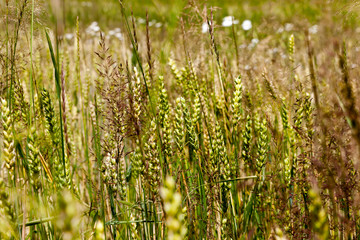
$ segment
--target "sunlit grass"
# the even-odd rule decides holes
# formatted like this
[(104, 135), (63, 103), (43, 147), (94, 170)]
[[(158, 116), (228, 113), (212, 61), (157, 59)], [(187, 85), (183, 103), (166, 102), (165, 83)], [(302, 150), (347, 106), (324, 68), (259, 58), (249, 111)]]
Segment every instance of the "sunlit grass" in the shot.
[(360, 122), (358, 104), (358, 43), (357, 4), (344, 1), (217, 1), (114, 1), (0, 1), (0, 98), (0, 239), (346, 239), (358, 239), (360, 230), (358, 158), (360, 147)]

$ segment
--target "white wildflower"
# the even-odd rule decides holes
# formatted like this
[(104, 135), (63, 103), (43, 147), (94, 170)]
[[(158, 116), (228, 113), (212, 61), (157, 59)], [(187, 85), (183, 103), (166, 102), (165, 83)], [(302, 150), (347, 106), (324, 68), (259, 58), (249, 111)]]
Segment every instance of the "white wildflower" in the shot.
[(233, 24), (237, 24), (240, 22), (237, 20), (235, 20), (233, 16), (227, 16), (223, 18), (222, 25), (224, 27), (229, 27), (233, 25)]
[(243, 30), (247, 31), (251, 29), (252, 27), (252, 22), (249, 20), (244, 20), (242, 24), (242, 26)]
[(272, 53), (278, 53), (279, 52), (279, 48), (276, 47), (272, 49)]
[(65, 35), (65, 39), (70, 40), (72, 40), (74, 36), (72, 33), (66, 33)]
[(147, 21), (146, 20), (142, 18), (139, 18), (137, 19), (139, 24), (143, 24)]
[(87, 29), (86, 28), (86, 33), (91, 34), (89, 35), (95, 36), (97, 32), (98, 33), (100, 31), (100, 27), (99, 27), (97, 22), (95, 20), (94, 23), (93, 21)]
[(123, 36), (122, 33), (119, 32), (114, 35), (114, 36), (120, 40), (123, 40)]
[(251, 40), (251, 42), (248, 47), (250, 49), (254, 48), (259, 42), (259, 39), (255, 38)]
[(149, 26), (152, 26), (156, 24), (156, 22), (157, 21), (153, 20), (149, 22)]
[(309, 33), (312, 34), (316, 34), (318, 31), (318, 25), (314, 25), (308, 29)]
[(286, 23), (285, 26), (285, 31), (289, 31), (288, 32), (293, 30), (294, 25), (290, 23)]
[(88, 1), (84, 2), (81, 2), (81, 5), (85, 7), (91, 7), (92, 6), (92, 2)]
[(248, 46), (244, 43), (245, 44), (242, 44), (238, 47), (241, 49), (243, 49), (247, 47)]
[(206, 23), (205, 21), (202, 25), (202, 33), (204, 33), (208, 32), (209, 28), (207, 21)]

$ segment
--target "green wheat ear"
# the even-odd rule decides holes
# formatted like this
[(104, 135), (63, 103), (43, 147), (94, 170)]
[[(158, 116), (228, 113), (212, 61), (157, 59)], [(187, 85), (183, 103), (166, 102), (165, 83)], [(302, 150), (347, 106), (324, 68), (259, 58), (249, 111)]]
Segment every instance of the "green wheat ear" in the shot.
[[(217, 163), (220, 167), (220, 172), (221, 176), (220, 177), (225, 180), (229, 180), (231, 177), (230, 165), (229, 163), (225, 145), (224, 140), (223, 133), (219, 123), (217, 122), (216, 121), (215, 131), (215, 135), (214, 148), (215, 154), (217, 157)], [(230, 187), (230, 183), (228, 183), (227, 187)]]
[(34, 187), (36, 190), (40, 188), (40, 181), (41, 165), (39, 155), (39, 150), (37, 140), (36, 130), (35, 127), (32, 127), (30, 133), (28, 137), (28, 144), (29, 152), (28, 156), (29, 174), (30, 182)]
[[(118, 180), (120, 187), (119, 185), (120, 191), (120, 198), (122, 199), (126, 199), (126, 194), (128, 186), (126, 179), (126, 170), (127, 172), (125, 156), (123, 151), (121, 151), (120, 156), (118, 169), (119, 168), (118, 172), (119, 172)], [(120, 144), (123, 145), (123, 144), (124, 143)], [(124, 147), (122, 146), (121, 146), (122, 148)]]
[(320, 196), (312, 189), (311, 189), (308, 194), (311, 202), (309, 208), (310, 216), (313, 230), (316, 235), (320, 239), (328, 239), (329, 237), (329, 230), (328, 219), (327, 214), (323, 206)]
[(46, 128), (49, 133), (51, 137), (52, 143), (53, 141), (54, 146), (58, 146), (60, 142), (58, 134), (58, 130), (57, 123), (55, 118), (55, 114), (54, 107), (53, 107), (49, 92), (45, 89), (44, 88), (41, 92), (41, 100), (44, 113), (46, 121)]
[[(138, 146), (132, 155), (131, 155), (130, 159), (131, 163), (132, 176), (135, 180), (136, 179), (143, 173), (144, 168), (142, 160), (142, 155), (139, 147)], [(137, 141), (137, 146), (139, 145)]]
[(95, 240), (105, 240), (105, 236), (104, 231), (105, 230), (104, 225), (102, 221), (98, 220), (95, 224)]
[(259, 135), (257, 143), (257, 151), (256, 168), (258, 173), (260, 173), (263, 167), (265, 166), (268, 154), (268, 142), (269, 144), (268, 135), (267, 124), (266, 119), (264, 119), (260, 122), (259, 131)]
[(185, 122), (185, 126), (187, 134), (186, 137), (186, 143), (187, 143), (195, 150), (197, 150), (199, 147), (199, 143), (198, 138), (195, 131), (194, 124), (191, 117), (187, 104), (186, 105), (184, 101), (183, 106), (183, 114)]
[(14, 210), (12, 205), (9, 200), (9, 194), (6, 192), (9, 191), (5, 189), (5, 184), (2, 178), (0, 176), (0, 220), (1, 224), (0, 229), (0, 238), (6, 236), (7, 238), (5, 239), (11, 239), (11, 237), (16, 231), (16, 219)]
[(11, 129), (11, 123), (12, 123), (10, 114), (10, 110), (8, 107), (7, 101), (4, 99), (0, 99), (1, 103), (2, 122), (3, 132), (3, 159), (5, 163), (5, 167), (7, 168), (7, 172), (10, 180), (12, 181), (14, 180), (15, 170), (15, 153), (14, 138), (13, 133)]
[(239, 76), (239, 77), (235, 79), (235, 90), (232, 105), (232, 114), (233, 118), (232, 121), (234, 126), (237, 125), (241, 118), (242, 112), (243, 112), (242, 107), (242, 95), (243, 87), (241, 79), (241, 76)]
[(167, 156), (171, 156), (172, 154), (171, 143), (171, 139), (170, 118), (170, 108), (167, 91), (164, 87), (164, 79), (161, 75), (159, 78), (160, 84), (160, 94), (159, 99), (160, 97), (159, 106), (159, 117), (160, 125), (162, 129), (162, 137), (165, 155)]
[(151, 192), (155, 195), (157, 195), (159, 189), (159, 185), (161, 177), (161, 171), (159, 155), (157, 148), (156, 138), (156, 134), (154, 134), (156, 130), (156, 125), (155, 121), (151, 121), (150, 129), (149, 132), (150, 136), (148, 140), (145, 144), (145, 159), (147, 163), (148, 161), (148, 167), (146, 176), (148, 184), (149, 184)]
[(112, 191), (116, 193), (118, 190), (118, 180), (117, 182), (118, 176), (117, 165), (115, 157), (110, 153), (109, 153), (104, 157), (103, 162), (101, 168), (102, 175), (104, 183), (108, 185), (108, 186)]
[(185, 128), (185, 120), (183, 114), (183, 110), (185, 103), (185, 99), (181, 97), (180, 97), (176, 99), (175, 118), (174, 129), (174, 133), (175, 143), (178, 150), (179, 151), (181, 152), (184, 146), (185, 142), (185, 133), (184, 135)]
[(294, 36), (293, 34), (289, 37), (288, 44), (289, 59), (293, 64), (294, 62), (294, 57), (295, 49)]
[(171, 71), (178, 85), (181, 86), (181, 84), (183, 80), (183, 78), (181, 74), (176, 65), (175, 61), (173, 59), (169, 58), (169, 65), (171, 69)]
[(200, 127), (201, 123), (200, 121), (201, 119), (201, 103), (200, 94), (198, 94), (195, 96), (194, 103), (194, 109), (192, 117), (192, 121), (195, 126), (196, 126), (198, 123)]
[(252, 169), (253, 167), (253, 161), (252, 161), (250, 149), (252, 140), (252, 121), (250, 116), (248, 114), (247, 117), (244, 131), (243, 132), (242, 137), (243, 141), (241, 155), (243, 160), (246, 167)]
[(164, 204), (164, 208), (166, 215), (166, 220), (165, 225), (167, 229), (167, 239), (172, 240), (181, 240), (185, 239), (185, 237), (187, 230), (184, 224), (184, 215), (182, 212), (181, 204), (182, 202), (182, 197), (180, 193), (176, 192), (175, 182), (172, 178), (168, 176), (165, 181), (164, 186), (161, 188), (160, 193)]

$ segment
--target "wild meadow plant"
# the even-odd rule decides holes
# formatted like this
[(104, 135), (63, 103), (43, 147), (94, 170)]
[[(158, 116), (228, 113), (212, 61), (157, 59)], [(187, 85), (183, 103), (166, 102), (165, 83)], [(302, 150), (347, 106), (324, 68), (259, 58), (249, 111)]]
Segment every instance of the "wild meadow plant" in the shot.
[[(236, 17), (227, 16), (219, 26), (219, 16), (230, 6), (219, 1), (221, 9), (190, 0), (177, 16), (179, 27), (171, 27), (159, 19), (151, 19), (158, 13), (150, 10), (145, 19), (138, 16), (139, 9), (130, 10), (129, 3), (121, 1), (115, 5), (98, 1), (83, 4), (107, 5), (109, 17), (114, 10), (122, 18), (116, 30), (109, 30), (112, 25), (105, 22), (88, 23), (85, 19), (92, 11), (73, 19), (74, 12), (60, 1), (0, 1), (1, 22), (0, 27), (0, 167), (0, 239), (282, 239), (358, 239), (360, 235), (359, 174), (360, 124), (358, 104), (357, 37), (350, 16), (338, 11), (338, 4), (318, 1), (297, 3), (256, 1), (249, 3), (235, 3), (244, 7)], [(332, 30), (337, 21), (342, 21), (342, 26)], [(249, 15), (256, 8), (260, 15)]]

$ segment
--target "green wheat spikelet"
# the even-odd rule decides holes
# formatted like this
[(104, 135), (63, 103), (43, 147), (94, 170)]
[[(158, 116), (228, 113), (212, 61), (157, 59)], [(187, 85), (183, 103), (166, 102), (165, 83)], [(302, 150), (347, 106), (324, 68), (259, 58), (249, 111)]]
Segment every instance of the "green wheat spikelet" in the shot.
[(185, 132), (184, 134), (185, 126), (185, 120), (183, 114), (183, 108), (185, 104), (185, 99), (181, 97), (180, 97), (176, 99), (175, 117), (174, 128), (174, 134), (175, 142), (176, 146), (179, 151), (182, 151), (183, 148), (185, 143)]
[(221, 176), (224, 180), (227, 180), (231, 178), (231, 175), (230, 166), (224, 142), (224, 139), (222, 130), (218, 122), (216, 123), (215, 132), (215, 137), (214, 150), (218, 160), (218, 164), (220, 164)]
[(156, 125), (155, 121), (151, 121), (151, 124), (149, 132), (150, 132), (150, 136), (148, 140), (145, 144), (145, 159), (148, 163), (147, 176), (147, 180), (150, 187), (150, 189), (153, 194), (157, 194), (159, 189), (159, 185), (161, 177), (160, 178), (161, 170), (160, 165), (160, 161), (157, 148), (156, 137), (155, 133), (156, 131)]
[(3, 138), (3, 159), (5, 163), (5, 167), (7, 168), (7, 172), (10, 179), (14, 181), (15, 167), (15, 154), (14, 137), (11, 128), (12, 121), (11, 123), (10, 109), (8, 107), (7, 102), (5, 99), (1, 99), (1, 110), (2, 116)]
[(201, 102), (199, 94), (197, 94), (194, 100), (194, 110), (192, 116), (192, 121), (196, 126), (196, 124), (200, 124), (201, 114)]
[(176, 65), (175, 61), (173, 59), (169, 58), (169, 65), (171, 69), (172, 74), (173, 74), (178, 85), (180, 86), (182, 82), (183, 81), (182, 76)]
[(284, 170), (285, 178), (287, 182), (290, 182), (292, 166), (291, 156), (292, 152), (292, 144), (294, 140), (293, 139), (293, 132), (291, 126), (290, 128), (289, 119), (289, 115), (287, 107), (284, 99), (282, 99), (282, 103), (280, 111), (283, 127), (284, 148)]
[(5, 184), (2, 178), (0, 176), (0, 220), (1, 224), (0, 229), (0, 238), (5, 237), (7, 238), (5, 239), (11, 239), (11, 235), (16, 232), (16, 218), (14, 210), (10, 202), (9, 198), (9, 194), (8, 194), (6, 189), (5, 188)]
[(292, 62), (294, 62), (294, 55), (295, 49), (294, 36), (293, 34), (289, 37), (288, 44), (289, 60)]
[(268, 135), (267, 124), (266, 119), (262, 119), (264, 120), (260, 121), (259, 128), (259, 136), (257, 142), (257, 149), (256, 168), (258, 172), (259, 174), (264, 166), (265, 166), (267, 158), (268, 150)]
[(58, 135), (58, 130), (57, 123), (56, 121), (54, 108), (52, 104), (49, 92), (45, 89), (44, 88), (41, 92), (41, 97), (42, 105), (46, 121), (46, 128), (50, 135), (54, 146), (59, 146), (60, 141)]
[(143, 170), (142, 156), (141, 153), (140, 148), (137, 147), (134, 153), (131, 155), (130, 159), (131, 163), (132, 175), (134, 178), (135, 179), (137, 179), (140, 174), (142, 174)]
[(180, 193), (176, 192), (175, 187), (175, 182), (172, 178), (168, 176), (165, 181), (164, 186), (160, 189), (160, 194), (164, 203), (164, 208), (166, 215), (166, 220), (165, 224), (167, 229), (167, 239), (172, 240), (181, 240), (185, 239), (185, 237), (187, 230), (184, 224), (183, 225), (184, 219), (184, 215), (183, 215), (181, 206), (182, 198)]
[(183, 114), (185, 122), (186, 132), (187, 132), (186, 141), (192, 148), (196, 150), (199, 146), (197, 136), (195, 131), (193, 122), (189, 112), (188, 108), (185, 103), (186, 102), (182, 102), (183, 108), (182, 106), (183, 112)]
[(171, 139), (170, 118), (170, 109), (167, 92), (165, 88), (164, 87), (164, 80), (162, 76), (159, 77), (160, 85), (160, 97), (159, 95), (160, 100), (159, 111), (160, 125), (162, 129), (162, 135), (163, 141), (164, 151), (167, 156), (171, 156), (172, 155), (171, 144)]
[(244, 162), (246, 166), (251, 168), (253, 163), (252, 163), (250, 150), (252, 139), (252, 121), (250, 116), (248, 114), (246, 121), (245, 128), (242, 135), (243, 142), (242, 147), (241, 155)]
[(327, 213), (326, 212), (322, 205), (322, 202), (320, 197), (312, 188), (309, 192), (309, 198), (311, 202), (309, 209), (312, 226), (314, 232), (318, 238), (319, 239), (328, 239), (329, 237), (329, 229)]
[(126, 197), (127, 184), (126, 177), (126, 173), (127, 169), (126, 168), (126, 164), (125, 157), (123, 152), (120, 153), (119, 166), (118, 165), (119, 169), (118, 181), (120, 185), (119, 187), (120, 191), (120, 195), (121, 199), (125, 199)]
[(109, 153), (104, 157), (103, 162), (101, 167), (102, 177), (104, 182), (112, 191), (116, 193), (118, 190), (118, 180), (117, 182), (118, 177), (118, 173), (116, 160), (113, 154)]
[(242, 113), (242, 93), (243, 89), (241, 78), (241, 76), (240, 76), (235, 79), (235, 90), (232, 105), (232, 113), (233, 119), (232, 119), (234, 127), (236, 125), (237, 125), (240, 120)]
[(29, 173), (30, 183), (35, 187), (33, 188), (37, 189), (40, 187), (40, 182), (41, 163), (39, 157), (39, 151), (38, 147), (36, 131), (35, 127), (32, 127), (30, 133), (28, 137), (28, 144), (29, 152), (28, 157)]

